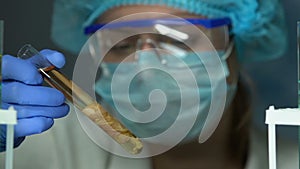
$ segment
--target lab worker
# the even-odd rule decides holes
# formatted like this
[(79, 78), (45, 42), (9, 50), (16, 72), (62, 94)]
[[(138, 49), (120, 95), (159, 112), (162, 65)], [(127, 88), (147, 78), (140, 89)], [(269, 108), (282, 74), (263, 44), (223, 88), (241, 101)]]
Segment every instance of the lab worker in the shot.
[[(210, 45), (207, 49), (207, 43), (195, 41), (185, 44), (177, 37), (167, 35), (157, 31), (155, 35), (145, 32), (128, 37), (117, 42), (104, 57), (100, 66), (101, 73), (95, 84), (95, 91), (112, 109), (117, 110), (115, 116), (129, 129), (139, 137), (143, 138), (165, 131), (174, 121), (173, 112), (180, 110), (181, 99), (173, 80), (159, 71), (141, 73), (137, 80), (131, 82), (134, 89), (130, 94), (132, 104), (139, 110), (145, 111), (149, 106), (149, 94), (154, 88), (164, 91), (167, 102), (163, 111), (163, 116), (151, 123), (142, 124), (128, 119), (121, 115), (123, 111), (113, 102), (124, 103), (126, 100), (120, 90), (112, 91), (113, 86), (120, 89), (126, 83), (126, 79), (142, 66), (166, 65), (166, 71), (170, 71), (187, 85), (185, 98), (190, 101), (185, 110), (185, 114), (178, 114), (178, 120), (183, 126), (188, 125), (184, 120), (188, 117), (195, 120), (190, 129), (178, 144), (166, 151), (141, 158), (132, 158), (116, 155), (98, 144), (92, 136), (93, 134), (74, 113), (73, 106), (66, 105), (64, 96), (58, 90), (47, 87), (41, 87), (42, 80), (34, 66), (47, 63), (36, 63), (35, 59), (20, 60), (8, 55), (3, 57), (3, 72), (2, 100), (4, 108), (13, 104), (19, 112), (15, 138), (16, 147), (15, 156), (15, 168), (57, 168), (62, 169), (103, 168), (108, 169), (131, 168), (159, 168), (227, 168), (234, 169), (245, 168), (252, 169), (265, 168), (267, 161), (267, 156), (263, 156), (253, 146), (250, 131), (250, 116), (248, 87), (251, 87), (239, 71), (242, 64), (257, 61), (266, 61), (277, 58), (284, 52), (286, 44), (284, 18), (282, 8), (277, 0), (258, 1), (254, 0), (240, 1), (208, 1), (204, 0), (186, 1), (163, 1), (159, 0), (145, 1), (134, 0), (128, 1), (117, 0), (97, 1), (76, 1), (56, 0), (54, 6), (52, 28), (52, 37), (55, 43), (62, 48), (82, 57), (79, 52), (85, 45), (89, 44), (88, 38), (92, 37), (101, 47), (112, 44), (110, 40), (124, 32), (130, 34), (145, 28), (155, 28), (155, 23), (159, 23), (165, 27), (183, 31), (191, 37), (198, 37), (192, 32), (191, 24), (197, 27), (207, 39)], [(221, 75), (213, 75), (214, 81), (217, 87), (225, 81), (225, 97), (220, 97), (223, 106), (220, 121), (210, 121), (211, 127), (215, 122), (217, 126), (210, 137), (202, 143), (201, 138), (202, 130), (206, 129), (206, 118), (211, 107), (217, 107), (215, 111), (219, 110), (218, 104), (214, 105), (210, 102), (214, 88), (206, 85), (210, 82), (203, 61), (196, 56), (200, 56), (204, 53), (217, 54), (219, 62), (212, 62), (215, 70), (222, 68)], [(183, 73), (181, 61), (156, 52), (158, 48), (171, 53), (176, 49), (185, 52), (183, 56), (174, 55), (183, 60), (184, 64), (188, 66), (196, 86), (189, 86), (184, 79), (191, 77)], [(41, 52), (49, 62), (59, 68), (63, 66), (65, 61), (61, 53), (50, 50), (42, 50)], [(176, 21), (183, 19), (189, 22), (169, 22), (174, 21), (163, 16), (175, 16)], [(168, 140), (159, 140), (153, 144), (162, 145), (168, 144)], [(6, 65), (18, 66), (24, 69), (12, 70)], [(4, 138), (5, 128), (2, 128), (1, 143), (5, 145)], [(124, 54), (139, 51), (139, 57)], [(119, 69), (120, 73), (115, 83), (113, 76)], [(160, 97), (154, 104), (159, 108), (162, 101)], [(128, 58), (125, 62), (118, 70), (118, 64)], [(113, 26), (103, 26), (114, 20)], [(195, 98), (200, 98), (201, 102), (194, 102)], [(215, 23), (217, 20), (218, 24), (207, 25), (204, 23)], [(190, 113), (194, 110), (198, 110), (196, 114)], [(56, 120), (53, 126), (53, 119), (64, 117)], [(70, 107), (71, 111), (66, 117)]]

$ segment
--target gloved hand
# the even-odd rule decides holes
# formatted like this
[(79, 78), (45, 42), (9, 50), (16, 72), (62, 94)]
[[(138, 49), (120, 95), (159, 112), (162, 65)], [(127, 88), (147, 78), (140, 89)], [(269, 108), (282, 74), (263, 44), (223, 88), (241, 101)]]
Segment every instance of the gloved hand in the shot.
[[(66, 116), (69, 111), (69, 106), (64, 103), (65, 99), (64, 95), (56, 89), (48, 87), (41, 86), (43, 79), (36, 66), (34, 65), (46, 66), (50, 63), (59, 68), (63, 66), (65, 62), (64, 56), (58, 52), (50, 50), (44, 50), (40, 52), (49, 62), (46, 62), (42, 59), (35, 59), (34, 57), (24, 60), (8, 55), (4, 55), (2, 58), (2, 108), (6, 109), (10, 106), (14, 106), (17, 111), (17, 124), (14, 129), (15, 134), (14, 137), (14, 147), (19, 146), (25, 138), (27, 136), (44, 132), (52, 126), (55, 118), (60, 118)], [(6, 125), (0, 125), (0, 152), (5, 150), (6, 136)]]

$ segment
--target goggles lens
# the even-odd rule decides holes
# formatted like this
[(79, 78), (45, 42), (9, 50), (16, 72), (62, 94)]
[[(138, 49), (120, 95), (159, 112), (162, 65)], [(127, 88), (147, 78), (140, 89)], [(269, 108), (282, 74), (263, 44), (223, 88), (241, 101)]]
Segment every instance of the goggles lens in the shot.
[[(149, 48), (156, 48), (165, 50), (170, 52), (170, 54), (175, 55), (179, 57), (184, 55), (188, 52), (205, 52), (214, 50), (221, 51), (226, 51), (229, 45), (229, 32), (230, 20), (225, 18), (221, 19), (184, 19), (173, 18), (169, 19), (155, 19), (131, 21), (125, 21), (115, 22), (105, 25), (93, 25), (85, 29), (87, 34), (95, 32), (97, 44), (102, 56), (105, 56), (104, 61), (113, 62), (121, 62), (126, 58), (127, 61), (133, 61), (138, 58), (134, 57), (128, 59), (128, 56), (134, 56), (133, 53)], [(210, 41), (211, 45), (206, 44)]]

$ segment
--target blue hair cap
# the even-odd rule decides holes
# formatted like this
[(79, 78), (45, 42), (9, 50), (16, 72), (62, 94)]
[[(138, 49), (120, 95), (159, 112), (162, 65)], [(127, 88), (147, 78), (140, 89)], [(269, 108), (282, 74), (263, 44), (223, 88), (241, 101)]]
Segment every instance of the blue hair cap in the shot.
[(52, 22), (52, 29), (51, 36), (54, 42), (64, 49), (77, 54), (88, 38), (84, 33), (84, 28), (90, 25), (103, 13), (112, 8), (127, 5), (162, 5), (187, 11), (191, 13), (205, 16), (209, 18), (217, 18), (230, 17), (232, 24), (232, 32), (237, 50), (239, 61), (245, 63), (256, 61), (268, 60), (278, 58), (285, 52), (287, 45), (287, 33), (285, 24), (283, 8), (278, 0), (192, 0), (55, 0)]

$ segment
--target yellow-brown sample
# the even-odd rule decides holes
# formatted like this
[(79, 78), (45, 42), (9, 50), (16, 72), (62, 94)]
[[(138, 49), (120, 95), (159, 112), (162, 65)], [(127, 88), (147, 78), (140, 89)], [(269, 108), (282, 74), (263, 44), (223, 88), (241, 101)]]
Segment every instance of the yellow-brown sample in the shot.
[(137, 138), (127, 129), (118, 121), (113, 117), (101, 106), (96, 102), (89, 105), (81, 111), (85, 114), (85, 115), (101, 128), (117, 142), (125, 149), (131, 153), (136, 154), (140, 152), (143, 146), (139, 139)]

